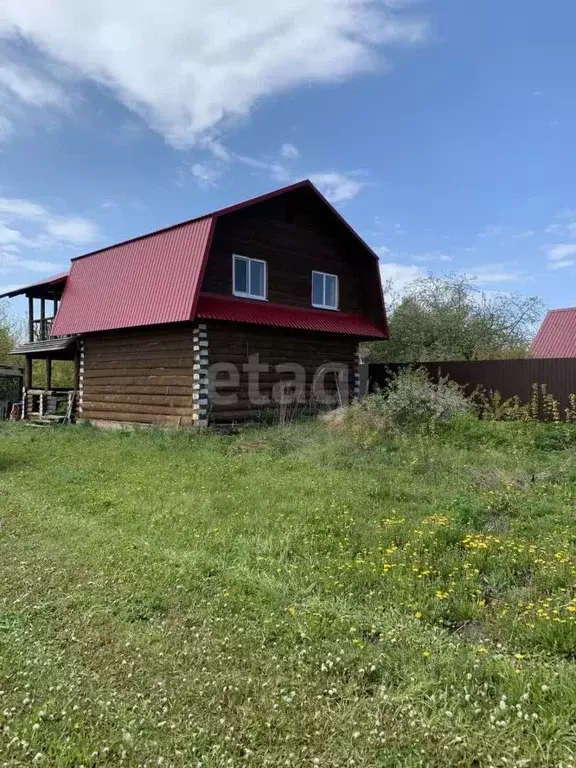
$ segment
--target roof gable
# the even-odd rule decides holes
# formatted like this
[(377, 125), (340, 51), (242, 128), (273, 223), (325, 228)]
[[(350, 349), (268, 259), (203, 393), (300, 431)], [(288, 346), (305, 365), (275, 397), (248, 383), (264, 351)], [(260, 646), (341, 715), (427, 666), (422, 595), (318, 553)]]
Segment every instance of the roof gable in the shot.
[(539, 358), (567, 358), (576, 357), (576, 308), (549, 310), (532, 343), (530, 351), (533, 356)]
[[(311, 191), (365, 251), (378, 261), (377, 256), (315, 187), (310, 181), (303, 181), (221, 209), (210, 214), (141, 236), (73, 259), (71, 268), (57, 316), (52, 329), (52, 335), (74, 334), (167, 323), (188, 321), (194, 318), (204, 271), (209, 254), (216, 221), (221, 217), (299, 189)], [(382, 321), (385, 326), (383, 298), (381, 304)]]

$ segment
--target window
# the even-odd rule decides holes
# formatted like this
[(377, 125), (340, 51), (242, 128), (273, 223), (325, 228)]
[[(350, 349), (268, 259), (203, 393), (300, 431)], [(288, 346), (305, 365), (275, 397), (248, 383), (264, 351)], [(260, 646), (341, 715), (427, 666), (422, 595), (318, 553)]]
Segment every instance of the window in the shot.
[(258, 259), (251, 259), (243, 256), (233, 255), (233, 294), (237, 296), (249, 298), (265, 300), (267, 297), (267, 275), (266, 262)]
[(312, 304), (314, 307), (330, 309), (338, 309), (338, 277), (335, 275), (313, 271), (312, 274)]

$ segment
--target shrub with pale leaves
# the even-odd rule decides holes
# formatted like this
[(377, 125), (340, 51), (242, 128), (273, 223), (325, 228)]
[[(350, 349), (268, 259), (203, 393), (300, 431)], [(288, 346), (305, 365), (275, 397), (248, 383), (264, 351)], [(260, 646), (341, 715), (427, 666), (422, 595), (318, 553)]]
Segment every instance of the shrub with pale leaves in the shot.
[(354, 403), (347, 409), (344, 420), (350, 434), (357, 442), (368, 445), (385, 436), (390, 436), (412, 429), (432, 429), (436, 423), (451, 421), (457, 415), (473, 412), (473, 405), (465, 395), (461, 387), (446, 378), (441, 378), (435, 383), (424, 368), (408, 368), (400, 371), (392, 378), (386, 390), (367, 396), (363, 401)]

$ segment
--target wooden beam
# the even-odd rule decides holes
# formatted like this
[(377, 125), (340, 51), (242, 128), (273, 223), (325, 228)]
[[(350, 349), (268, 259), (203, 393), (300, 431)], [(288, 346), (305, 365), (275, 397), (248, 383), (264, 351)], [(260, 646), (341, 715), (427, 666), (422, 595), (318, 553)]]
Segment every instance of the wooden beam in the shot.
[(32, 296), (28, 295), (28, 339), (29, 343), (34, 341), (34, 300)]
[(33, 375), (33, 362), (31, 357), (27, 355), (25, 358), (24, 386), (27, 390), (32, 388), (33, 383), (32, 379)]
[(52, 360), (50, 356), (47, 356), (45, 360), (45, 386), (46, 390), (51, 390), (52, 386)]
[(46, 325), (45, 321), (46, 315), (46, 301), (43, 296), (40, 300), (40, 321), (41, 319), (40, 328), (40, 337), (43, 341), (46, 336), (45, 329), (46, 331)]

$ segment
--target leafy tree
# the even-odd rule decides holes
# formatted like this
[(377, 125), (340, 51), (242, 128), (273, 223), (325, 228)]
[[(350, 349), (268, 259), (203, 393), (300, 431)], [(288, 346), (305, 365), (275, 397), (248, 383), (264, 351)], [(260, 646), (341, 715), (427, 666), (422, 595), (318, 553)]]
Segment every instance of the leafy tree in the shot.
[(5, 303), (0, 302), (0, 364), (4, 365), (13, 366), (19, 365), (9, 353), (15, 348), (18, 334), (16, 324), (10, 316)]
[(543, 312), (541, 299), (513, 294), (501, 294), (491, 295), (480, 292), (466, 276), (450, 275), (442, 278), (431, 275), (414, 281), (403, 298), (394, 297), (393, 286), (387, 286), (388, 295), (392, 287), (392, 304), (388, 306), (391, 340), (370, 345), (367, 356), (372, 362), (416, 362), (526, 357), (535, 324)]

